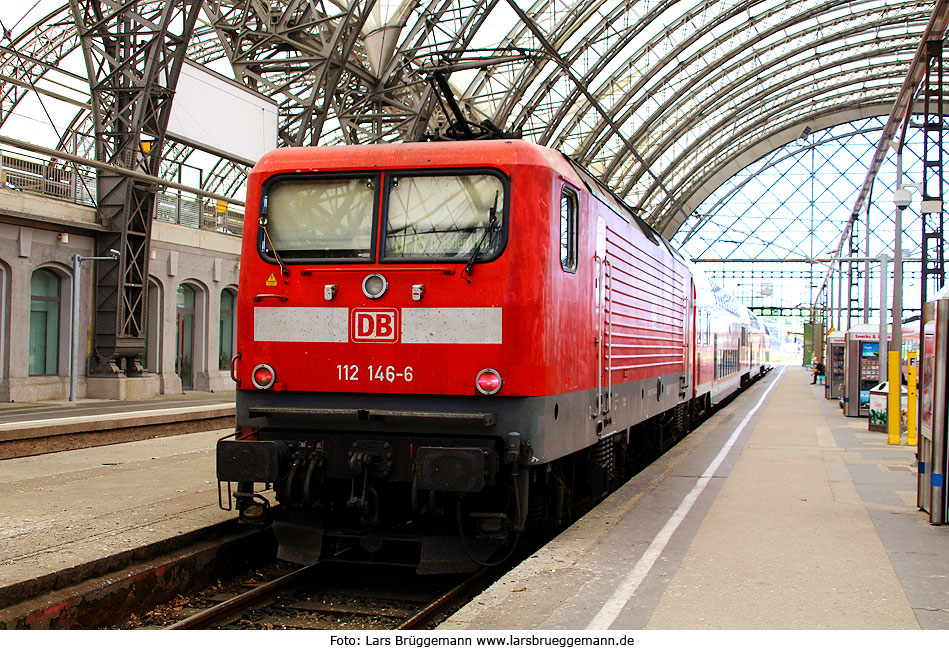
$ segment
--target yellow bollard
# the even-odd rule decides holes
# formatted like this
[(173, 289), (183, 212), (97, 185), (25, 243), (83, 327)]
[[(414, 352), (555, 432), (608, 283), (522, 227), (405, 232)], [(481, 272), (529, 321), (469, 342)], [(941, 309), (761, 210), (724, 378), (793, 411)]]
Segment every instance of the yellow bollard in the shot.
[(918, 352), (910, 352), (908, 359), (908, 397), (907, 420), (907, 439), (906, 444), (910, 446), (917, 446), (917, 396)]
[(900, 352), (891, 350), (888, 354), (888, 397), (887, 404), (888, 444), (898, 446), (901, 442), (901, 390), (900, 379), (901, 373), (900, 362)]

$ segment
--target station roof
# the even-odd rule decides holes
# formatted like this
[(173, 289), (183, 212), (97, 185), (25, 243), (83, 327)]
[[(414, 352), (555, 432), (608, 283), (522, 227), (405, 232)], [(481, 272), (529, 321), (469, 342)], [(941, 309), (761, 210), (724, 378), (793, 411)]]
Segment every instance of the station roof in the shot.
[[(668, 238), (674, 235), (690, 213), (730, 176), (759, 157), (813, 131), (865, 117), (889, 114), (936, 3), (922, 0), (538, 0), (354, 0), (205, 0), (199, 26), (189, 46), (189, 57), (273, 98), (280, 106), (280, 145), (329, 145), (415, 140), (448, 127), (448, 109), (439, 100), (431, 80), (437, 71), (445, 76), (474, 125), (488, 120), (507, 132), (520, 132), (525, 139), (562, 150), (595, 173)], [(67, 2), (47, 0), (24, 16), (4, 16), (0, 55), (0, 133), (30, 93), (70, 108), (70, 119), (57, 129), (58, 147), (91, 138), (92, 124), (77, 31)], [(225, 193), (239, 186), (246, 167), (225, 161), (214, 170), (215, 191)], [(168, 154), (184, 162), (191, 153), (181, 145)]]

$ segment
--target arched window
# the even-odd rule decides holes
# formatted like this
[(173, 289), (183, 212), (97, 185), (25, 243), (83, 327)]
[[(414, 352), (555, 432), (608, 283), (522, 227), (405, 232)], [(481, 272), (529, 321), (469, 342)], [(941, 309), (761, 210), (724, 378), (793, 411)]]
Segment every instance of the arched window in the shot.
[(220, 314), (219, 325), (220, 335), (219, 370), (229, 369), (230, 361), (234, 354), (235, 328), (235, 313), (236, 297), (233, 290), (227, 289), (222, 291), (220, 301)]
[(177, 287), (176, 336), (176, 352), (175, 369), (181, 380), (182, 389), (192, 389), (194, 385), (193, 374), (194, 339), (195, 311), (195, 290), (185, 283)]
[(29, 375), (57, 375), (59, 365), (60, 321), (61, 286), (60, 278), (49, 270), (39, 269), (33, 273), (31, 280), (31, 297), (29, 343)]

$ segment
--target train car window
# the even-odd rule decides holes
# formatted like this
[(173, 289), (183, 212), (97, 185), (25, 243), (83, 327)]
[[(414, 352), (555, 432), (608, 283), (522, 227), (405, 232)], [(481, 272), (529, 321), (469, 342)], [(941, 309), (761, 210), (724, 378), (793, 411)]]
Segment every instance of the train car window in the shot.
[(504, 181), (498, 176), (488, 173), (466, 173), (462, 174), (416, 175), (395, 175), (390, 177), (387, 189), (384, 259), (440, 261), (451, 260), (466, 260), (485, 261), (495, 258), (503, 248), (506, 216), (506, 193)]
[(277, 180), (265, 188), (261, 212), (267, 231), (260, 236), (261, 253), (270, 257), (275, 249), (277, 255), (288, 260), (353, 259), (371, 261), (376, 205), (376, 180), (371, 177), (341, 178), (287, 178)]
[(714, 378), (717, 379), (722, 376), (722, 356), (719, 349), (718, 344), (718, 335), (717, 333), (713, 335), (714, 341), (714, 345), (713, 354), (716, 364), (715, 363)]
[(578, 234), (577, 230), (578, 216), (578, 195), (572, 188), (565, 186), (561, 190), (560, 213), (560, 250), (562, 269), (569, 272), (577, 272), (577, 260)]

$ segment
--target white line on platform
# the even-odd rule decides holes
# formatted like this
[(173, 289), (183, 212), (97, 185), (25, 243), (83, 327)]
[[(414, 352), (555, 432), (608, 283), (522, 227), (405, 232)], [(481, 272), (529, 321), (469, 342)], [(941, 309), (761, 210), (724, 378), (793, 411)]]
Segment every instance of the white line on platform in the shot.
[(33, 427), (53, 426), (67, 424), (78, 424), (146, 416), (158, 414), (184, 414), (192, 412), (230, 408), (236, 407), (234, 403), (221, 403), (209, 405), (172, 408), (162, 408), (114, 413), (107, 415), (92, 415), (23, 421), (0, 424), (0, 431), (5, 431)]
[(604, 630), (609, 628), (632, 597), (664, 550), (675, 531), (683, 521), (737, 440), (744, 428), (762, 405), (780, 380), (786, 368), (782, 367), (774, 381), (733, 432), (723, 447), (701, 475), (692, 490), (685, 497), (650, 544), (638, 561), (590, 622), (586, 629), (591, 630)]

